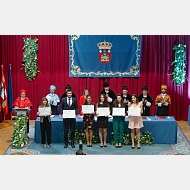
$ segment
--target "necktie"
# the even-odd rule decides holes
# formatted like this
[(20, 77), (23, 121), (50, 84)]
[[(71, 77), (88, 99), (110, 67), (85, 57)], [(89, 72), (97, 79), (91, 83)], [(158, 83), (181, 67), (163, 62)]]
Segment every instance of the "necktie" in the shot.
[(69, 108), (70, 106), (70, 97), (69, 99)]

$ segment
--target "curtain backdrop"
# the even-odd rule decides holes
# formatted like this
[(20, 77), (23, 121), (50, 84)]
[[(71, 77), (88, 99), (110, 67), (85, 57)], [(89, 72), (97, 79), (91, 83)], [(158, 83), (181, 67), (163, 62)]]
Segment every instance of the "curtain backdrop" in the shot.
[[(25, 75), (24, 70), (20, 70), (22, 66), (22, 49), (24, 45), (23, 38), (27, 36), (17, 35), (13, 35), (9, 36), (7, 35), (3, 36), (0, 36), (0, 64), (3, 64), (4, 68), (4, 72), (7, 88), (8, 86), (8, 74), (9, 64), (12, 64), (12, 75), (13, 97), (13, 101), (19, 96), (19, 92), (22, 88), (26, 89), (26, 96), (31, 100), (33, 107), (30, 115), (30, 119), (36, 119), (37, 110), (42, 98), (48, 94), (50, 85), (55, 85), (57, 89), (55, 93), (60, 97), (65, 91), (65, 85), (70, 84), (74, 93), (75, 93), (78, 102), (81, 95), (82, 95), (83, 89), (87, 88), (92, 96), (93, 103), (97, 103), (99, 94), (103, 87), (103, 83), (106, 81), (110, 83), (110, 88), (116, 93), (114, 94), (122, 93), (122, 86), (126, 85), (129, 89), (128, 93), (140, 95), (142, 92), (142, 87), (146, 85), (148, 88), (148, 92), (152, 97), (155, 102), (156, 95), (160, 93), (160, 87), (162, 83), (167, 84), (168, 88), (167, 92), (171, 97), (172, 102), (169, 111), (170, 115), (175, 117), (176, 120), (188, 120), (188, 107), (190, 103), (190, 83), (187, 82), (179, 87), (170, 81), (173, 79), (168, 74), (172, 72), (172, 68), (171, 64), (174, 59), (174, 53), (173, 46), (179, 43), (179, 36), (173, 36), (169, 35), (165, 36), (153, 35), (142, 35), (141, 52), (141, 61), (140, 78), (75, 78), (69, 77), (69, 50), (68, 35), (32, 35), (31, 38), (37, 38), (38, 40), (39, 49), (37, 54), (38, 60), (39, 73), (34, 81), (29, 82)], [(189, 57), (190, 53), (190, 36), (180, 36), (180, 43), (187, 45), (186, 49), (186, 55), (187, 67), (186, 69), (188, 78), (190, 79)], [(154, 104), (151, 108), (151, 114), (156, 115), (156, 107)], [(9, 110), (9, 114), (6, 115), (6, 119), (10, 119), (10, 108)], [(3, 112), (0, 116), (0, 121), (2, 121)], [(31, 37), (28, 34), (27, 37)]]

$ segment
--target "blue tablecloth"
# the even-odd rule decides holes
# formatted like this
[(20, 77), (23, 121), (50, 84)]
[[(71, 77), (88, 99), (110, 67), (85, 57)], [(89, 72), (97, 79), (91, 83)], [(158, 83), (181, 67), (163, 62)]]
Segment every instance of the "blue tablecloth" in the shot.
[[(148, 119), (143, 119), (143, 121), (144, 127), (140, 129), (142, 131), (141, 132), (146, 130), (149, 131), (154, 138), (154, 142), (160, 144), (176, 144), (177, 142), (177, 124), (174, 118), (175, 117), (170, 116), (169, 118), (156, 120), (154, 116), (149, 116)], [(64, 138), (63, 131), (64, 133), (63, 126), (63, 120), (60, 115), (58, 115), (53, 118), (51, 118), (51, 125), (52, 129), (51, 132), (51, 137), (52, 143), (62, 143), (64, 142)], [(38, 117), (35, 122), (35, 136), (34, 141), (38, 143), (40, 143), (41, 142), (41, 138), (40, 121)], [(110, 143), (111, 141), (110, 135), (113, 130), (113, 128), (112, 119), (109, 119), (107, 134), (107, 142)], [(78, 116), (77, 116), (76, 120), (75, 129), (84, 129), (82, 121), (84, 120)], [(130, 132), (130, 129), (128, 128), (129, 120), (130, 119), (125, 119), (125, 132)], [(96, 130), (98, 134), (97, 122), (95, 122), (94, 125), (93, 130)]]
[(188, 116), (188, 125), (190, 125), (190, 106), (189, 104)]

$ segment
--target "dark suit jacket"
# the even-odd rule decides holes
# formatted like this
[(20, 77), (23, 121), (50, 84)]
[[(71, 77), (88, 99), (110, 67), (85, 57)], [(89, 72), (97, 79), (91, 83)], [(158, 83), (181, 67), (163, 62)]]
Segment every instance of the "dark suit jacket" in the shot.
[(75, 114), (77, 115), (78, 111), (78, 107), (76, 98), (73, 98), (72, 96), (72, 104), (69, 108), (69, 105), (67, 103), (67, 97), (63, 98), (61, 100), (61, 107), (60, 108), (61, 112), (61, 116), (63, 114), (63, 110), (75, 110)]

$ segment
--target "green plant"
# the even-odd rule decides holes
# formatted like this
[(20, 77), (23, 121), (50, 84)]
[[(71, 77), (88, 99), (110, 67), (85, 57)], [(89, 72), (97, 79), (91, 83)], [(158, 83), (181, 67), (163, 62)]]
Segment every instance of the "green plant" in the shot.
[[(79, 138), (81, 135), (82, 139), (82, 143), (84, 144), (88, 143), (87, 142), (85, 133), (86, 132), (80, 129), (76, 129), (75, 132), (75, 139), (74, 143), (77, 144), (79, 144)], [(98, 143), (98, 135), (96, 131), (93, 131), (92, 143)], [(68, 136), (68, 142), (71, 143), (71, 131), (69, 131)]]
[(20, 115), (18, 116), (13, 116), (14, 119), (15, 117), (15, 120), (13, 126), (14, 128), (12, 138), (12, 148), (19, 149), (23, 148), (25, 144), (26, 145), (27, 144), (25, 136), (26, 136), (26, 124), (28, 120), (28, 116)]
[(188, 82), (188, 80), (186, 74), (185, 68), (187, 63), (186, 62), (186, 56), (185, 49), (186, 45), (180, 44), (177, 45), (176, 44), (173, 48), (175, 51), (175, 59), (172, 63), (171, 65), (175, 66), (174, 67), (174, 69), (172, 73), (167, 75), (172, 75), (173, 77), (173, 78), (172, 82), (176, 82), (176, 86), (180, 86), (181, 83), (185, 83), (186, 78)]
[(27, 77), (29, 81), (35, 80), (36, 77), (38, 72), (41, 72), (39, 71), (38, 70), (38, 63), (37, 65), (38, 60), (37, 57), (38, 45), (37, 43), (38, 39), (23, 38), (24, 42), (24, 45), (23, 50), (25, 50), (25, 52), (23, 54), (23, 68), (22, 66), (21, 70), (25, 68), (25, 72), (26, 76)]
[[(146, 130), (147, 131), (141, 132), (140, 137), (140, 143), (143, 144), (153, 145), (154, 143), (154, 138), (152, 137), (150, 132)], [(132, 145), (131, 134), (127, 129), (127, 133), (124, 133), (123, 138), (123, 144), (126, 145)], [(111, 144), (114, 145), (115, 145), (114, 140), (114, 133), (113, 131), (110, 135), (111, 139)], [(138, 139), (137, 141), (137, 137), (135, 134), (134, 141), (135, 145), (137, 145)], [(119, 135), (118, 133), (118, 137), (119, 139)]]

